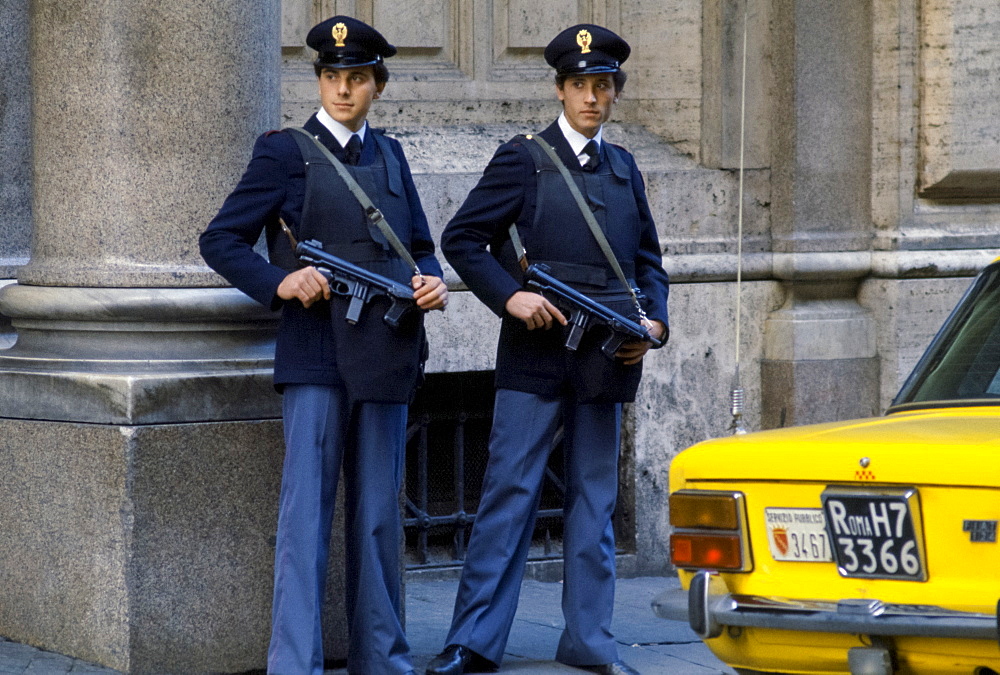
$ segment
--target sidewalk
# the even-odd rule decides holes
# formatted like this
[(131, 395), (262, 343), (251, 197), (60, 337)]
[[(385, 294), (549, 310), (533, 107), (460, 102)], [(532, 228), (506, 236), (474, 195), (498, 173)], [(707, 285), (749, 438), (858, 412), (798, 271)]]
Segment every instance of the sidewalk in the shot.
[[(717, 660), (684, 623), (655, 618), (650, 606), (653, 597), (667, 587), (678, 585), (676, 578), (645, 577), (618, 580), (613, 631), (618, 639), (620, 658), (645, 675), (705, 675), (720, 673), (731, 675), (733, 671)], [(562, 626), (560, 584), (527, 580), (523, 583), (518, 611), (507, 647), (501, 673), (516, 673), (520, 675), (571, 674), (583, 672), (552, 661)], [(456, 581), (409, 581), (407, 585), (407, 631), (415, 668), (421, 675), (428, 661), (441, 649), (449, 624), (457, 585)], [(66, 673), (78, 673), (90, 675), (118, 675), (116, 671), (0, 639), (0, 674), (60, 675)], [(326, 675), (344, 675), (346, 670), (328, 670)]]

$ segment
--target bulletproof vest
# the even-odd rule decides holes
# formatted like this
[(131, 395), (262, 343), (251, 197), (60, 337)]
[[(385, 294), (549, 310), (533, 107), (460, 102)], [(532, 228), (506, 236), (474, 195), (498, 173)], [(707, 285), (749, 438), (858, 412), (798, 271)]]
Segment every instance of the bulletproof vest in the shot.
[[(532, 140), (524, 139), (523, 143), (532, 155), (536, 169), (537, 196), (533, 223), (528, 231), (520, 231), (530, 262), (546, 263), (557, 278), (583, 291), (623, 291), (620, 283), (589, 228), (558, 169), (547, 154)], [(605, 158), (594, 172), (587, 172), (577, 165), (566, 166), (609, 241), (627, 279), (634, 279), (634, 262), (617, 244), (617, 239), (633, 243), (639, 232), (639, 214), (629, 176), (620, 176), (615, 173), (612, 163), (605, 153)], [(605, 143), (601, 152), (612, 153), (618, 150)]]
[[(409, 312), (397, 328), (390, 327), (382, 320), (389, 303), (381, 296), (366, 304), (356, 325), (345, 321), (349, 298), (334, 293), (328, 304), (317, 302), (307, 310), (328, 314), (327, 326), (322, 328), (331, 352), (325, 356), (335, 362), (339, 379), (352, 400), (407, 403), (421, 380), (427, 350), (422, 312)], [(294, 131), (292, 135), (300, 149), (306, 166), (306, 184), (302, 218), (295, 234), (300, 241), (311, 239), (322, 242), (324, 251), (410, 287), (412, 271), (399, 257), (377, 227), (367, 219), (361, 206), (337, 172), (313, 141)], [(410, 250), (412, 222), (403, 184), (401, 165), (380, 133), (369, 129), (369, 140), (376, 143), (376, 159), (371, 165), (345, 166), (383, 215), (406, 248)]]
[[(408, 286), (413, 272), (399, 257), (376, 225), (370, 223), (361, 206), (337, 172), (314, 143), (301, 134), (291, 133), (299, 147), (306, 165), (306, 184), (303, 210), (296, 237), (301, 241), (310, 239), (322, 242), (325, 251), (364, 268), (395, 280)], [(404, 192), (401, 166), (382, 135), (369, 127), (367, 142), (376, 142), (376, 160), (370, 165), (344, 166), (380, 211), (406, 248), (410, 249), (411, 239), (410, 211)]]

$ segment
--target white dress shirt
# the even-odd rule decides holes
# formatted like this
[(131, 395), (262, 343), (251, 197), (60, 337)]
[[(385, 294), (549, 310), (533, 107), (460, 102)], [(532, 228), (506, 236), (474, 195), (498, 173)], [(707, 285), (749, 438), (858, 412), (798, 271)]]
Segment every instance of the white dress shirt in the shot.
[(317, 114), (317, 118), (334, 136), (342, 148), (346, 148), (351, 135), (358, 135), (361, 142), (364, 142), (367, 125), (367, 120), (362, 126), (360, 130), (356, 132), (352, 131), (344, 125), (332, 118), (322, 106)]
[(583, 152), (584, 146), (591, 140), (596, 142), (599, 153), (602, 140), (602, 136), (603, 126), (599, 128), (593, 139), (588, 138), (571, 127), (563, 112), (559, 115), (558, 122), (559, 127), (574, 153), (576, 154), (581, 166), (583, 166), (589, 159), (589, 155)]

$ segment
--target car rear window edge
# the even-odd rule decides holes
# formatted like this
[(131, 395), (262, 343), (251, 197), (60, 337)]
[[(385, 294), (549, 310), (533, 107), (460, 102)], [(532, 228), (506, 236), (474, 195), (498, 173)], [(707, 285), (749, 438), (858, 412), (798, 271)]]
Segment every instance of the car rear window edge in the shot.
[(949, 408), (980, 407), (991, 406), (1000, 408), (1000, 398), (994, 399), (961, 399), (938, 401), (929, 401), (909, 402), (890, 406), (886, 411), (886, 415), (901, 412), (910, 412), (918, 410), (927, 410)]

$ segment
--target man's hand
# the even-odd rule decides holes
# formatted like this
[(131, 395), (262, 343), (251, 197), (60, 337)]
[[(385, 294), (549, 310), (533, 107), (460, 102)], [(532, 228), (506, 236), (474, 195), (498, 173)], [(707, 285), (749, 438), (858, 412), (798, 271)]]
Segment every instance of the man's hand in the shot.
[(506, 301), (505, 308), (510, 315), (525, 322), (529, 331), (538, 328), (550, 329), (554, 320), (563, 325), (567, 325), (567, 320), (557, 308), (540, 294), (526, 291), (517, 291)]
[(412, 277), (411, 284), (414, 289), (414, 298), (419, 308), (425, 310), (444, 310), (448, 301), (448, 290), (446, 284), (439, 277), (428, 275)]
[[(653, 346), (650, 342), (643, 340), (625, 342), (616, 353), (616, 357), (622, 359), (624, 365), (633, 365), (640, 362), (646, 353)], [(658, 340), (664, 338), (667, 334), (667, 327), (659, 320), (651, 321), (647, 320), (642, 323), (653, 338)]]
[(329, 300), (331, 293), (329, 285), (325, 277), (314, 267), (310, 266), (288, 274), (279, 285), (277, 292), (278, 297), (284, 300), (298, 299), (306, 309), (321, 298)]

